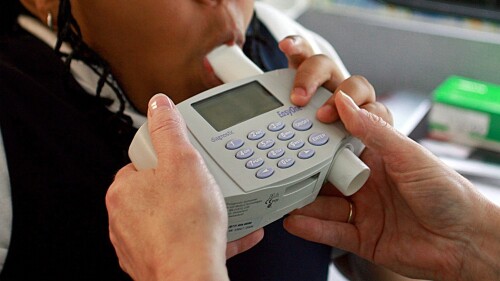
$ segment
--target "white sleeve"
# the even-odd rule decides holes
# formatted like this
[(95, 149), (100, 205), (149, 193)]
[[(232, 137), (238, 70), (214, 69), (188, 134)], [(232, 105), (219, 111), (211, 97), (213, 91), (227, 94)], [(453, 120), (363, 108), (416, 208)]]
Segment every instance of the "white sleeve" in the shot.
[(5, 261), (9, 247), (12, 227), (12, 210), (11, 193), (9, 176), (5, 152), (3, 142), (2, 135), (0, 129), (0, 272), (2, 271)]
[(337, 53), (331, 44), (317, 33), (307, 29), (294, 20), (270, 5), (262, 2), (255, 2), (255, 10), (258, 17), (269, 30), (276, 40), (280, 41), (286, 37), (292, 35), (299, 35), (308, 41), (316, 54), (324, 54), (330, 57), (337, 65), (346, 78), (347, 77), (351, 76)]

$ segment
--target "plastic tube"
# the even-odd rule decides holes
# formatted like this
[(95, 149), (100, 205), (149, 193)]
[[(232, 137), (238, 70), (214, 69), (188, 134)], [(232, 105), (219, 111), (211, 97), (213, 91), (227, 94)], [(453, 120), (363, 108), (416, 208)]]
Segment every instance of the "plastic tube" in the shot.
[(364, 185), (370, 174), (370, 169), (346, 146), (337, 152), (327, 179), (331, 183), (344, 195), (349, 196), (356, 192)]
[(227, 45), (223, 45), (216, 48), (206, 56), (218, 78), (225, 83), (228, 83), (253, 76), (263, 74), (263, 71), (248, 58), (244, 54), (242, 50), (236, 45), (229, 46)]

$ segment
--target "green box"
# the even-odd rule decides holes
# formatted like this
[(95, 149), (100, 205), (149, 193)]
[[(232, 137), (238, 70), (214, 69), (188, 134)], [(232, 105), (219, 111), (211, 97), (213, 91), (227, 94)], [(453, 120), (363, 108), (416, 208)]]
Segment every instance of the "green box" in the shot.
[(433, 93), (433, 104), (429, 118), (429, 128), (430, 136), (441, 140), (450, 141), (477, 147), (500, 151), (500, 85), (480, 81), (458, 76), (451, 76), (436, 88)]

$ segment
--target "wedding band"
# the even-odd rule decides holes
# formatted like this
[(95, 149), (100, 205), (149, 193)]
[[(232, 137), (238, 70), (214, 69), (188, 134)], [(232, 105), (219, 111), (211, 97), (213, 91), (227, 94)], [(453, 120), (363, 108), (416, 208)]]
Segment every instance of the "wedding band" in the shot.
[(349, 202), (349, 215), (347, 221), (347, 223), (351, 224), (353, 222), (354, 218), (354, 209), (353, 205), (349, 200), (348, 204)]

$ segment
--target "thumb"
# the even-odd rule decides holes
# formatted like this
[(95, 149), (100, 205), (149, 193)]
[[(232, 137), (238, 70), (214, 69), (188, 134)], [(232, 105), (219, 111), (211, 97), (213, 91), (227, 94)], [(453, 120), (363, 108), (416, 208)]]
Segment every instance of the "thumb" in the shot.
[(180, 113), (175, 106), (172, 100), (165, 95), (160, 93), (152, 97), (149, 102), (148, 109), (148, 126), (149, 132), (154, 149), (159, 159), (169, 159), (171, 153), (178, 153), (186, 144), (190, 144), (187, 134), (185, 124)]

